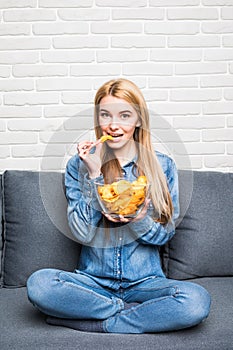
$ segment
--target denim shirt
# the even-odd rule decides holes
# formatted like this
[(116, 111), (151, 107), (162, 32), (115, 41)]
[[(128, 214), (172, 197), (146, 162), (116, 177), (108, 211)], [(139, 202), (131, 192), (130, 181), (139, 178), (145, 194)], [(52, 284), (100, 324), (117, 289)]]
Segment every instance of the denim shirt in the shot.
[[(168, 156), (157, 151), (156, 154), (166, 177), (169, 190), (173, 204), (174, 210), (172, 221), (164, 225), (152, 220), (153, 208), (151, 203), (148, 209), (146, 216), (137, 222), (121, 223), (108, 222), (109, 229), (105, 228), (102, 210), (99, 205), (96, 195), (94, 182), (98, 179), (90, 179), (85, 165), (76, 153), (68, 162), (65, 174), (65, 179), (66, 193), (68, 204), (67, 212), (69, 225), (72, 233), (82, 246), (78, 269), (79, 273), (87, 274), (104, 286), (117, 289), (121, 287), (126, 287), (151, 277), (165, 277), (161, 266), (159, 252), (158, 248), (172, 238), (175, 233), (175, 221), (179, 215), (178, 180), (178, 176), (175, 162)], [(133, 171), (134, 159), (121, 168), (130, 181), (136, 178)]]

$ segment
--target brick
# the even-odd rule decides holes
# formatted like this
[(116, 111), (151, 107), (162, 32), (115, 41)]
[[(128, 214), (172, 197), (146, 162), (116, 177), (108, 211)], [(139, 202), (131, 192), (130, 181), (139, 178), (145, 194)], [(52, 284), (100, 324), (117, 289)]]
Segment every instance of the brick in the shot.
[(233, 85), (233, 76), (227, 75), (219, 75), (221, 76), (215, 75), (211, 75), (213, 76), (208, 76), (204, 77), (204, 76), (200, 78), (200, 86), (203, 87), (232, 87)]
[(19, 106), (30, 105), (51, 104), (58, 104), (60, 100), (60, 97), (58, 93), (47, 93), (35, 92), (33, 93), (26, 93), (8, 94), (4, 96), (4, 104), (7, 105), (14, 105)]
[(178, 169), (190, 170), (194, 170), (196, 169), (201, 170), (201, 169), (203, 165), (203, 158), (202, 156), (190, 155), (187, 159), (187, 155), (183, 156), (176, 156), (175, 159), (177, 166)]
[(112, 37), (111, 42), (111, 46), (113, 47), (128, 48), (137, 48), (156, 47), (165, 47), (165, 37), (161, 36), (146, 35), (134, 36), (129, 36), (123, 35), (125, 36), (120, 36)]
[(63, 103), (68, 104), (87, 103), (92, 103), (94, 98), (93, 93), (91, 92), (84, 91), (81, 91), (77, 92), (63, 92), (62, 95), (61, 99)]
[(202, 133), (202, 137), (203, 141), (232, 141), (233, 135), (233, 129), (227, 128), (229, 129), (223, 129), (207, 130), (203, 130)]
[(195, 77), (177, 77), (174, 76), (170, 77), (149, 77), (149, 87), (152, 88), (185, 88), (190, 87), (197, 88), (198, 86), (198, 79), (195, 75)]
[(6, 121), (2, 120), (0, 120), (0, 132), (5, 131), (6, 131)]
[(139, 8), (137, 9), (133, 8), (135, 9), (122, 9), (112, 10), (112, 19), (115, 20), (142, 20), (163, 20), (165, 17), (165, 10), (162, 8), (158, 9), (148, 8), (143, 9)]
[(33, 25), (32, 30), (35, 35), (54, 35), (79, 34), (88, 34), (89, 29), (89, 25), (87, 23), (83, 22), (78, 22), (74, 23), (37, 23)]
[(96, 6), (111, 7), (134, 7), (134, 8), (147, 6), (147, 0), (118, 0), (117, 2), (114, 0), (95, 0)]
[(183, 146), (184, 145), (180, 146), (178, 143), (175, 148), (176, 154), (183, 155), (187, 154), (190, 155), (219, 154), (224, 154), (225, 150), (225, 145), (222, 143), (217, 143), (199, 142), (186, 142), (185, 145), (185, 150)]
[(79, 7), (77, 8), (84, 7), (91, 7), (93, 4), (93, 0), (84, 0), (86, 1), (80, 0), (39, 0), (39, 4), (38, 4), (40, 8), (68, 8)]
[(10, 147), (8, 146), (0, 146), (0, 155), (1, 163), (3, 159), (6, 158), (10, 157)]
[(229, 154), (233, 155), (233, 143), (230, 143), (226, 145), (227, 153), (228, 154)]
[(191, 8), (181, 8), (183, 9), (178, 8), (168, 9), (167, 12), (167, 18), (171, 20), (218, 20), (218, 10), (213, 8), (207, 8), (199, 7), (193, 8), (189, 7)]
[(197, 116), (193, 117), (187, 116), (184, 117), (180, 116), (178, 117), (174, 117), (173, 120), (173, 125), (175, 129), (197, 129), (201, 130), (206, 129), (225, 128), (225, 118), (221, 116)]
[(169, 75), (167, 76), (172, 75), (173, 71), (173, 66), (170, 64), (164, 64), (148, 62), (149, 63), (142, 62), (144, 63), (136, 63), (124, 64), (122, 68), (123, 74), (128, 75), (160, 75), (164, 76)]
[(42, 108), (37, 106), (18, 107), (12, 106), (2, 106), (4, 107), (0, 107), (0, 114), (2, 118), (40, 118), (42, 115)]
[(233, 63), (230, 63), (229, 66), (229, 71), (232, 75), (233, 71)]
[(77, 130), (73, 131), (66, 131), (48, 132), (44, 131), (39, 133), (39, 138), (41, 142), (48, 143), (48, 142), (53, 143), (57, 143), (61, 144), (63, 143), (68, 144), (72, 144), (73, 142), (77, 143), (80, 137), (83, 133), (81, 130), (77, 131)]
[(0, 7), (1, 9), (16, 8), (23, 8), (28, 7), (33, 8), (37, 6), (37, 0), (19, 0), (21, 1), (15, 0), (0, 0)]
[(4, 80), (6, 79), (0, 79), (0, 90), (3, 91), (29, 91), (34, 89), (34, 85), (33, 80), (17, 79), (10, 79)]
[(9, 120), (7, 126), (8, 126), (8, 130), (13, 131), (56, 131), (60, 129), (63, 121), (63, 120), (57, 118), (55, 119), (48, 119), (50, 118), (42, 119), (25, 119), (21, 118), (23, 119), (17, 119)]
[(232, 35), (230, 36), (224, 36), (223, 39), (223, 46), (226, 47), (233, 47), (233, 37)]
[(54, 38), (53, 40), (53, 44), (54, 48), (58, 48), (58, 49), (62, 48), (66, 49), (77, 48), (104, 48), (108, 47), (108, 39), (106, 36), (102, 37), (96, 36), (92, 35), (94, 36), (83, 37), (79, 36), (71, 37), (65, 38), (67, 37), (62, 37)]
[(162, 34), (167, 35), (172, 34), (170, 35), (185, 34), (198, 34), (199, 32), (199, 23), (190, 21), (188, 24), (186, 22), (178, 21), (164, 21), (162, 22), (149, 22), (145, 23), (145, 33), (152, 34)]
[(128, 33), (141, 33), (143, 29), (143, 27), (142, 23), (132, 22), (120, 22), (118, 21), (117, 23), (111, 22), (95, 22), (91, 24), (91, 32), (95, 34), (109, 34)]
[(106, 21), (110, 19), (110, 10), (106, 9), (99, 9), (93, 8), (95, 9), (77, 9), (79, 10), (73, 9), (66, 9), (58, 10), (58, 15), (62, 20), (71, 21), (80, 21), (78, 20), (85, 21)]
[(68, 75), (68, 67), (67, 67), (63, 65), (48, 65), (42, 64), (40, 65), (15, 65), (13, 68), (13, 76), (18, 77), (40, 77), (59, 76), (64, 76)]
[(210, 156), (205, 156), (204, 159), (204, 165), (208, 168), (219, 168), (224, 167), (233, 166), (233, 157), (229, 155), (214, 155)]
[(33, 38), (0, 38), (0, 50), (28, 50), (49, 49), (51, 45), (50, 38), (45, 37), (47, 38), (31, 37)]
[(76, 90), (90, 90), (92, 87), (92, 82), (90, 79), (82, 78), (43, 78), (45, 79), (41, 79), (36, 82), (37, 90), (40, 91), (49, 91), (53, 90), (55, 91)]
[(71, 51), (63, 50), (60, 51), (58, 50), (54, 51), (45, 51), (41, 53), (41, 58), (42, 62), (53, 63), (90, 63), (94, 61), (95, 59), (95, 54), (93, 50), (86, 50), (88, 51), (80, 50)]
[(233, 5), (233, 1), (231, 0), (202, 0), (203, 5), (208, 6), (216, 6), (221, 5), (225, 6), (229, 5)]
[(54, 10), (34, 9), (24, 9), (22, 10), (8, 10), (4, 11), (3, 16), (4, 21), (9, 22), (25, 22), (44, 21), (55, 21), (56, 19), (56, 14)]
[(203, 33), (214, 34), (232, 33), (233, 31), (232, 22), (230, 21), (221, 21), (217, 22), (216, 21), (212, 22), (205, 22), (201, 24), (201, 30)]
[(82, 107), (83, 110), (83, 105), (80, 107), (76, 105), (77, 106), (70, 106), (63, 105), (59, 106), (45, 106), (44, 109), (44, 116), (47, 118), (70, 118), (77, 117), (77, 115), (79, 115), (81, 107)]
[(76, 116), (71, 118), (67, 120), (64, 124), (64, 129), (69, 131), (70, 130), (80, 130), (80, 124), (82, 127), (82, 129), (90, 129), (93, 125), (93, 116), (82, 116), (78, 115)]
[(193, 6), (201, 4), (199, 0), (176, 0), (174, 5), (174, 0), (149, 0), (149, 6), (165, 6), (167, 7), (172, 6), (170, 7), (179, 6)]
[(129, 51), (124, 50), (116, 49), (114, 50), (97, 50), (96, 54), (97, 58), (97, 62), (101, 63), (104, 62), (132, 62), (147, 61), (148, 57), (148, 53), (144, 50), (132, 49)]
[(39, 52), (27, 51), (23, 52), (17, 51), (17, 54), (14, 55), (13, 56), (11, 50), (10, 52), (4, 51), (6, 52), (0, 52), (0, 64), (11, 64), (30, 63), (38, 63), (39, 61)]
[(232, 20), (233, 18), (233, 7), (231, 6), (227, 7), (229, 6), (225, 6), (221, 8), (221, 18), (225, 20)]
[(233, 127), (233, 116), (231, 115), (232, 116), (228, 116), (227, 119), (227, 126), (229, 127)]
[(217, 101), (221, 100), (222, 94), (221, 90), (219, 89), (179, 89), (175, 90), (171, 90), (170, 97), (171, 101)]
[(25, 170), (38, 171), (39, 169), (39, 162), (37, 159), (25, 158), (17, 159), (11, 158), (7, 158), (3, 160), (2, 159), (0, 166), (0, 171), (11, 170)]
[(31, 132), (6, 132), (2, 134), (0, 140), (0, 144), (6, 145), (17, 144), (26, 144), (37, 143), (38, 137), (37, 138), (37, 133)]
[(203, 55), (205, 61), (224, 61), (233, 60), (233, 50), (231, 49), (222, 48), (220, 49), (206, 49)]
[(155, 107), (153, 108), (153, 104), (150, 104), (150, 108), (154, 109), (158, 114), (163, 115), (193, 115), (200, 114), (201, 110), (201, 107), (199, 103), (171, 103), (173, 102), (166, 103), (168, 102), (162, 103), (156, 103)]
[(228, 88), (230, 89), (225, 89), (224, 92), (224, 98), (227, 100), (233, 100), (233, 88)]
[(64, 162), (64, 157), (44, 157), (41, 162), (40, 166), (42, 171), (58, 171), (56, 172), (64, 171), (65, 167), (65, 166), (67, 162)]
[(221, 74), (227, 73), (227, 67), (226, 63), (219, 62), (213, 63), (207, 63), (199, 62), (201, 63), (197, 63), (183, 64), (185, 63), (175, 65), (175, 74), (178, 75), (183, 75), (202, 74), (216, 74), (223, 73)]
[[(233, 108), (233, 102), (211, 102), (203, 104), (203, 113), (206, 114), (232, 114)], [(232, 136), (233, 138), (233, 133)]]
[(109, 76), (120, 75), (121, 73), (121, 65), (119, 64), (113, 64), (109, 63), (111, 64), (104, 64), (84, 65), (86, 64), (80, 65), (75, 65), (71, 66), (70, 71), (70, 75), (73, 76)]
[(153, 50), (152, 48), (150, 57), (151, 61), (157, 61), (161, 62), (162, 61), (166, 61), (171, 62), (169, 61), (178, 62), (184, 62), (201, 61), (202, 57), (202, 51), (199, 49), (190, 50), (184, 49), (173, 49), (165, 48), (163, 49), (159, 49)]
[(31, 31), (30, 26), (30, 24), (25, 24), (17, 23), (19, 24), (3, 23), (5, 24), (0, 24), (0, 36), (7, 35), (14, 35), (18, 36), (19, 35), (30, 35)]
[(168, 100), (168, 92), (163, 90), (162, 90), (147, 89), (142, 91), (144, 97), (147, 102), (160, 101), (164, 101)]
[(220, 47), (221, 41), (220, 37), (218, 36), (210, 36), (206, 35), (198, 36), (192, 36), (186, 35), (188, 36), (170, 36), (168, 39), (168, 47), (216, 47)]
[(7, 66), (0, 66), (0, 78), (6, 78), (10, 76), (11, 72), (11, 68)]
[(56, 144), (42, 145), (38, 144), (40, 145), (33, 145), (27, 146), (29, 145), (23, 145), (13, 146), (12, 149), (12, 156), (16, 158), (27, 157), (31, 158), (32, 157), (41, 157), (56, 156), (54, 157), (60, 156), (64, 156), (66, 152), (65, 146), (64, 145)]

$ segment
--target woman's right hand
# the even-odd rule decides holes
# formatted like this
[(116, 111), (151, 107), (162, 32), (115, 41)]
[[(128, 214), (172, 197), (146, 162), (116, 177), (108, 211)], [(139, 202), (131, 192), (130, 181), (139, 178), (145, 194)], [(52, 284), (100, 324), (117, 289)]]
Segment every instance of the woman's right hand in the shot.
[[(77, 146), (77, 150), (80, 157), (85, 164), (87, 168), (89, 175), (90, 178), (94, 178), (98, 177), (101, 173), (101, 163), (100, 154), (103, 143), (101, 142), (81, 141)], [(95, 151), (90, 153), (91, 149), (93, 149), (93, 147), (95, 147)]]

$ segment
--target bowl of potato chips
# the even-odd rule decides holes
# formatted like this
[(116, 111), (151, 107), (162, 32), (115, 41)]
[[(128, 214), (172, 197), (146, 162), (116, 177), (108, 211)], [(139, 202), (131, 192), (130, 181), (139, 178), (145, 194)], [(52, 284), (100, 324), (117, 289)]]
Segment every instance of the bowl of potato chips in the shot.
[(123, 216), (127, 218), (133, 218), (137, 216), (142, 209), (149, 194), (149, 184), (146, 177), (142, 175), (137, 178), (133, 181), (129, 181), (128, 179), (124, 178), (116, 178), (115, 181), (110, 184), (106, 184), (103, 179), (103, 181), (95, 182), (95, 186), (97, 197), (99, 201), (101, 207), (104, 212), (110, 215), (114, 218), (118, 218), (119, 216)]

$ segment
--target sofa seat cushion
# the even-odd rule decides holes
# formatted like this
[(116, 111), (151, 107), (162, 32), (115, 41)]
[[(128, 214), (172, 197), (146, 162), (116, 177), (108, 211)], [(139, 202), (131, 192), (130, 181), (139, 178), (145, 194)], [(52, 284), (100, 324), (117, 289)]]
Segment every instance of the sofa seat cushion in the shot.
[[(67, 202), (63, 190), (63, 175), (59, 173), (53, 172), (48, 173), (27, 171), (15, 171), (6, 171), (3, 175), (3, 204), (4, 227), (4, 244), (2, 265), (1, 282), (4, 286), (11, 287), (26, 286), (26, 281), (30, 274), (39, 269), (49, 267), (67, 270), (74, 270), (77, 266), (80, 247), (77, 243), (66, 237), (58, 225), (56, 225), (48, 208), (52, 208), (56, 212), (59, 219), (66, 224), (66, 210)], [(50, 203), (46, 203), (47, 197), (49, 197)], [(42, 189), (41, 183), (45, 184)]]
[(128, 350), (136, 349), (159, 350), (208, 350), (231, 349), (233, 342), (232, 322), (233, 316), (232, 296), (233, 284), (233, 278), (221, 277), (223, 278), (206, 278), (193, 280), (193, 282), (199, 283), (209, 291), (212, 297), (212, 303), (210, 315), (206, 321), (195, 327), (180, 331), (155, 334), (144, 334), (140, 335), (124, 334), (109, 334), (89, 333), (81, 332), (62, 327), (50, 326), (45, 323), (45, 316), (38, 311), (27, 301), (26, 288), (9, 289), (3, 288), (0, 291), (0, 308), (1, 312), (0, 329), (2, 350), (31, 350), (31, 349), (44, 350), (56, 349), (57, 350), (67, 350), (80, 349), (91, 350), (94, 348), (97, 350), (117, 350), (121, 349)]
[[(178, 225), (175, 236), (168, 243), (165, 247), (164, 261), (164, 267), (167, 277), (175, 279), (183, 279), (200, 277), (219, 276), (233, 276), (233, 254), (232, 256), (233, 243), (233, 173), (229, 173), (193, 171), (179, 171), (179, 178), (180, 206), (183, 219)], [(187, 207), (188, 199), (190, 203)], [(185, 213), (184, 208), (188, 208)], [(192, 188), (189, 187), (192, 182)], [(192, 195), (190, 197), (190, 190)]]

